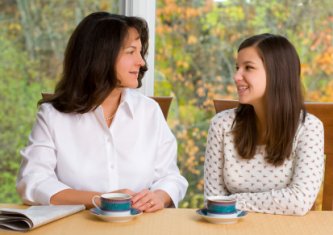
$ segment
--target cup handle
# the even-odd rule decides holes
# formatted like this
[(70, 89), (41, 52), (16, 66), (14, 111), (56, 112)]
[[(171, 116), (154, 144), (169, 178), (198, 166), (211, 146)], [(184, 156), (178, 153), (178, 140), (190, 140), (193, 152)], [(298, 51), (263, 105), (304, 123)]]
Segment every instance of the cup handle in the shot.
[(92, 200), (92, 204), (97, 208), (101, 210), (102, 210), (97, 204), (95, 200), (98, 198), (102, 198), (100, 197), (102, 196), (96, 195), (94, 196), (93, 196)]

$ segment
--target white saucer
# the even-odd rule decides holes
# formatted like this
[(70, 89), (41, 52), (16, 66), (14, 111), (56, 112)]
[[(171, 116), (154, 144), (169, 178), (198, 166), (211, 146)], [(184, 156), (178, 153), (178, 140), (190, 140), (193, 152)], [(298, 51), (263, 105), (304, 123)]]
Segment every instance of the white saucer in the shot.
[(208, 215), (207, 213), (207, 209), (205, 208), (204, 208), (196, 211), (196, 213), (206, 220), (211, 223), (218, 224), (232, 224), (238, 222), (238, 220), (246, 216), (247, 214), (247, 212), (245, 211), (237, 210), (237, 213), (231, 215), (231, 214), (226, 215), (226, 216), (221, 215), (214, 217)]
[(114, 215), (104, 215), (102, 211), (100, 209), (96, 208), (91, 208), (93, 209), (90, 209), (91, 214), (97, 217), (102, 220), (109, 222), (127, 222), (138, 216), (142, 214), (142, 211), (135, 209), (132, 208), (131, 211), (131, 215), (120, 216), (118, 215), (112, 216)]

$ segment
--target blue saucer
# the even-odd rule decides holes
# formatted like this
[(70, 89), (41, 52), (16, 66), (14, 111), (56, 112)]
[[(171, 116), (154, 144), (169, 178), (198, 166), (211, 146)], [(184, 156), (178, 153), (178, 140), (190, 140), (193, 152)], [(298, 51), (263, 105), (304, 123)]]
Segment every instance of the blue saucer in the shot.
[(142, 214), (142, 211), (132, 208), (131, 209), (131, 213), (132, 214), (123, 216), (115, 215), (107, 215), (101, 210), (97, 208), (93, 208), (91, 209), (90, 210), (91, 214), (97, 217), (102, 220), (109, 222), (127, 222), (138, 216)]
[(196, 213), (209, 222), (217, 224), (230, 224), (235, 223), (240, 219), (246, 216), (248, 212), (239, 210), (237, 210), (237, 212), (233, 214), (219, 215), (214, 216), (208, 215), (207, 209), (205, 208), (204, 208), (196, 211)]

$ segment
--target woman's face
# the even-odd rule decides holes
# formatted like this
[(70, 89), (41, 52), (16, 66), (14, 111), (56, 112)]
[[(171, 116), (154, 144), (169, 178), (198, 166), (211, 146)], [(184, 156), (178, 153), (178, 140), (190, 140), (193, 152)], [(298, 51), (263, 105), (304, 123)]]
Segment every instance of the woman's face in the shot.
[(258, 105), (262, 106), (264, 102), (265, 93), (266, 89), (266, 73), (264, 65), (262, 60), (257, 52), (256, 48), (252, 47), (248, 47), (240, 50), (237, 57), (236, 66), (236, 71), (234, 77), (235, 85), (236, 83), (239, 98), (239, 102), (243, 104)]
[(116, 63), (115, 69), (117, 78), (120, 82), (120, 86), (125, 88), (138, 88), (138, 78), (140, 67), (144, 66), (145, 63), (140, 53), (142, 48), (140, 36), (135, 28), (130, 28), (127, 36), (119, 53)]

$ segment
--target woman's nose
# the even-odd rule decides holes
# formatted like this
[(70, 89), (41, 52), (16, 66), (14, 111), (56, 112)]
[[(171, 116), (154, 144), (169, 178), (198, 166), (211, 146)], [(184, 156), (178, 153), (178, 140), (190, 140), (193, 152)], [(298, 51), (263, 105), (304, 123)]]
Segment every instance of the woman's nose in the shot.
[(234, 76), (233, 77), (234, 81), (237, 81), (242, 80), (242, 74), (240, 70), (241, 69), (237, 69), (235, 72)]
[(145, 65), (145, 61), (141, 55), (142, 54), (139, 54), (138, 59), (138, 63), (141, 67)]

